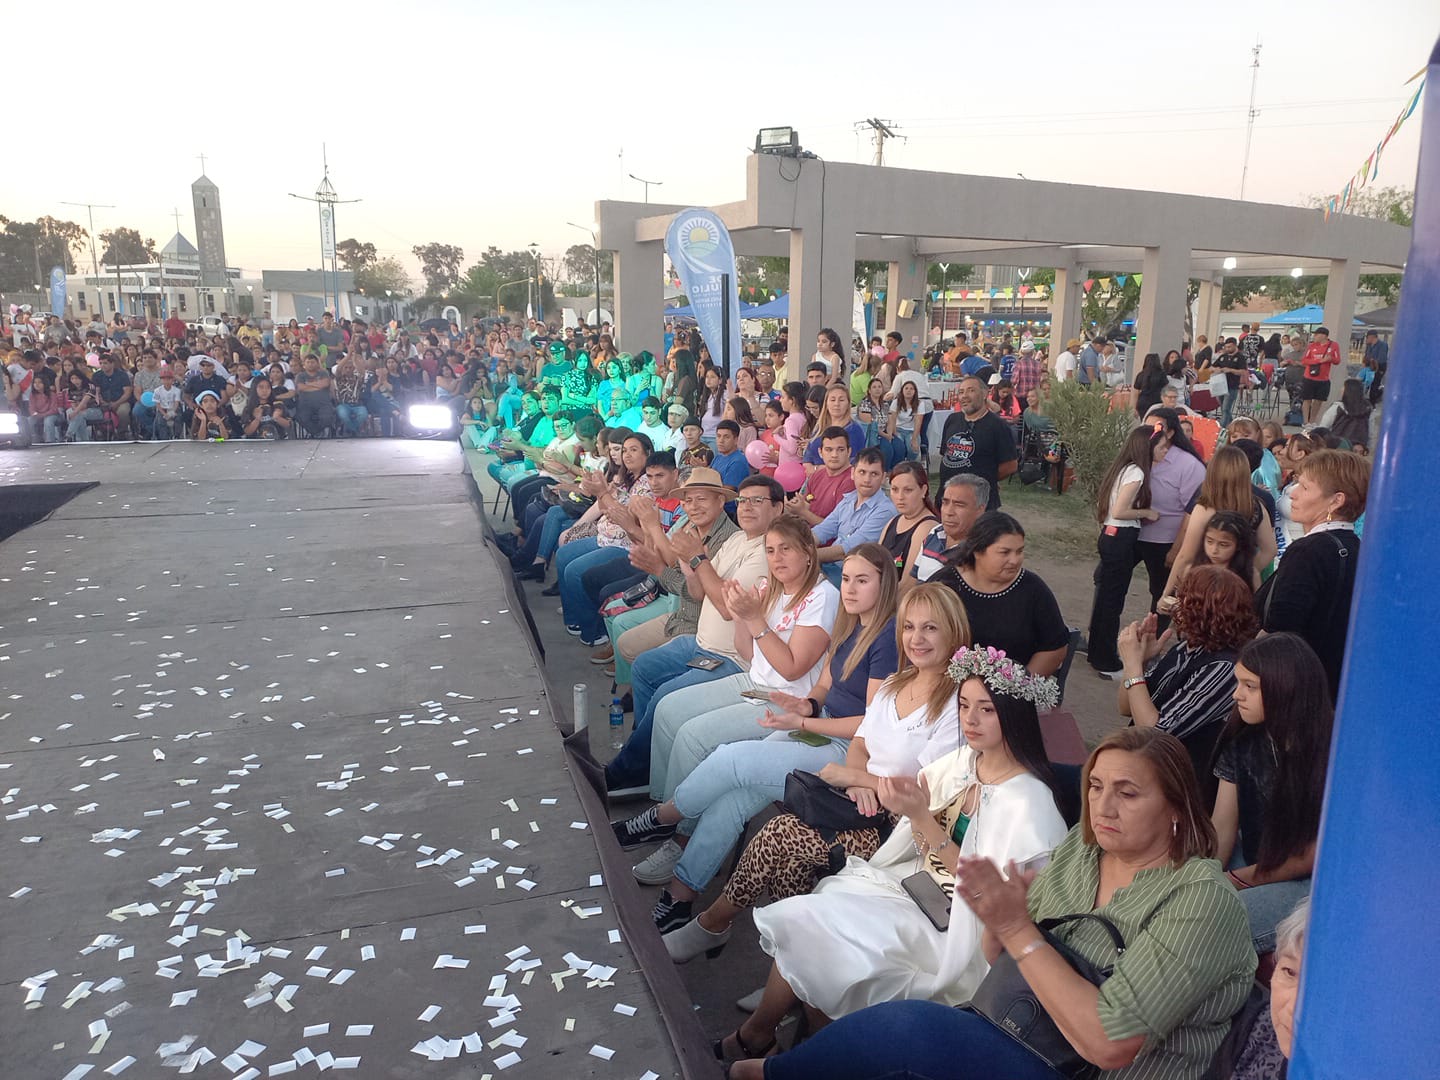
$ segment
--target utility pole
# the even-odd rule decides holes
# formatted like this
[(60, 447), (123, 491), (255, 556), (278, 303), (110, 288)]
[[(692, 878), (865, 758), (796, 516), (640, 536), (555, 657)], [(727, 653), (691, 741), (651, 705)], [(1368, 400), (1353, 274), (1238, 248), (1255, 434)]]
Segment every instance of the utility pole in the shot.
[(1245, 192), (1255, 120), (1258, 115), (1256, 107), (1256, 96), (1260, 63), (1261, 42), (1257, 38), (1257, 42), (1252, 48), (1252, 78), (1247, 116), (1247, 130), (1239, 197), (1242, 201), (1245, 197)]
[(308, 196), (289, 193), (293, 197), (316, 204), (319, 209), (321, 229), (322, 253), (321, 263), (323, 303), (329, 307), (329, 288), (326, 282), (326, 263), (328, 259), (335, 281), (335, 302), (334, 309), (337, 321), (340, 317), (338, 298), (338, 259), (336, 251), (336, 226), (334, 214), (334, 206), (341, 203), (358, 203), (360, 199), (343, 200), (338, 198), (336, 191), (328, 178), (328, 152), (322, 143), (323, 177), (313, 196)]
[(884, 166), (884, 144), (886, 139), (901, 137), (894, 129), (896, 125), (891, 121), (884, 121), (877, 118), (867, 118), (856, 125), (856, 129), (872, 128), (875, 148), (872, 164), (878, 166)]
[(78, 206), (87, 208), (89, 224), (89, 235), (92, 254), (92, 272), (97, 280), (97, 287), (96, 304), (98, 313), (103, 317), (103, 303), (101, 299), (103, 292), (100, 288), (95, 230), (93, 218), (93, 209), (97, 207), (104, 209), (116, 207), (108, 204), (95, 204), (80, 202), (70, 202), (62, 201), (62, 205)]

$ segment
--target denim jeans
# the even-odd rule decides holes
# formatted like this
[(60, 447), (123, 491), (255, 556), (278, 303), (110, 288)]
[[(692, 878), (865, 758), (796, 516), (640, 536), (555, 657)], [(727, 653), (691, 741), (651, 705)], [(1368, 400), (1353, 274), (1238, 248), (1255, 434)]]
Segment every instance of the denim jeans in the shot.
[(563, 558), (566, 551), (575, 545), (569, 544), (562, 548), (557, 563), (557, 576), (566, 626), (579, 626), (586, 641), (597, 635), (600, 622), (597, 603), (591, 601), (584, 588), (584, 576), (586, 572), (611, 562), (623, 561), (628, 568), (628, 548), (616, 546), (601, 546), (597, 545), (589, 550), (567, 559)]
[[(634, 786), (648, 781), (652, 754), (652, 731), (656, 705), (667, 695), (682, 688), (721, 679), (741, 671), (739, 665), (729, 658), (698, 648), (694, 635), (682, 635), (638, 657), (632, 666), (631, 681), (634, 704), (634, 724), (632, 732), (624, 747), (606, 768), (607, 784), (611, 789)], [(696, 657), (708, 657), (720, 663), (713, 671), (686, 666)]]
[(90, 441), (91, 437), (89, 424), (103, 421), (104, 414), (100, 408), (89, 408), (69, 419), (67, 433), (74, 437), (74, 441)]
[(810, 1080), (819, 1076), (831, 1080), (1058, 1080), (1058, 1074), (1014, 1039), (974, 1013), (926, 1001), (898, 1001), (872, 1006), (829, 1024), (794, 1050), (765, 1060), (765, 1080)]
[(389, 437), (394, 435), (395, 429), (395, 418), (399, 412), (399, 406), (394, 401), (379, 394), (371, 394), (368, 400), (367, 409), (379, 419), (382, 435)]
[(661, 801), (669, 800), (683, 781), (720, 746), (733, 742), (762, 739), (769, 732), (757, 723), (768, 705), (743, 698), (741, 693), (756, 686), (748, 673), (741, 670), (722, 679), (683, 688), (667, 695), (655, 705), (651, 739), (650, 781), (652, 798)]
[(337, 415), (340, 423), (348, 434), (357, 435), (368, 420), (368, 410), (365, 405), (358, 404), (340, 403), (336, 405)]
[(32, 425), (32, 437), (35, 441), (43, 443), (58, 443), (64, 441), (64, 433), (62, 425), (63, 413), (52, 413), (42, 416), (35, 416), (30, 418)]
[(849, 740), (832, 740), (827, 746), (815, 747), (790, 737), (790, 732), (778, 731), (756, 741), (733, 742), (718, 747), (674, 789), (674, 803), (687, 820), (679, 829), (691, 835), (674, 875), (692, 889), (702, 893), (745, 830), (747, 822), (769, 804), (783, 797), (786, 778), (795, 768), (816, 774), (828, 763), (844, 763)]

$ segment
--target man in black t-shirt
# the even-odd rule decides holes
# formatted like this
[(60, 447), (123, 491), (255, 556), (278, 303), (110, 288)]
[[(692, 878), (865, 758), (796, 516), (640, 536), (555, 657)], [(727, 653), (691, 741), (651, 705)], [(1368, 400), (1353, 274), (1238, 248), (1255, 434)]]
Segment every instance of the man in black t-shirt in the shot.
[(1222, 415), (1221, 426), (1227, 428), (1232, 418), (1241, 381), (1241, 376), (1246, 370), (1246, 361), (1239, 353), (1237, 339), (1230, 337), (1223, 342), (1223, 351), (1213, 358), (1210, 365), (1212, 373), (1224, 372), (1230, 392), (1222, 399)]
[(994, 510), (1000, 507), (999, 481), (1013, 474), (1017, 467), (1017, 451), (1015, 439), (1008, 425), (988, 409), (985, 384), (976, 377), (968, 377), (960, 383), (958, 392), (960, 408), (946, 420), (940, 442), (940, 484), (942, 489), (950, 477), (962, 473), (976, 474), (990, 483), (990, 494), (986, 509)]

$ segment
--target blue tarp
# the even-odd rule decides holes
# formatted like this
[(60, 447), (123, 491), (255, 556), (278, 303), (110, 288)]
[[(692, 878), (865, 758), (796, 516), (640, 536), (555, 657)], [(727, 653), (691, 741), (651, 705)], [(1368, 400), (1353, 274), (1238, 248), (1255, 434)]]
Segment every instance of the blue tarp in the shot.
[[(1323, 306), (1315, 304), (1309, 304), (1263, 320), (1261, 325), (1293, 325), (1316, 326), (1321, 325), (1325, 322)], [(1363, 325), (1359, 320), (1355, 319), (1352, 325)]]

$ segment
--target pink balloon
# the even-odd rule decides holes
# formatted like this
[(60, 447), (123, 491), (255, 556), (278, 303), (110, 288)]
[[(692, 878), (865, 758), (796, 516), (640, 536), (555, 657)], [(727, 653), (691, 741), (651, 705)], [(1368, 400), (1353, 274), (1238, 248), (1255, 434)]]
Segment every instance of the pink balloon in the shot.
[(802, 463), (793, 461), (780, 464), (776, 469), (774, 476), (775, 480), (789, 493), (797, 491), (802, 487), (806, 479), (806, 473)]
[(745, 447), (745, 457), (752, 467), (758, 470), (769, 464), (769, 445), (760, 439), (754, 439)]

